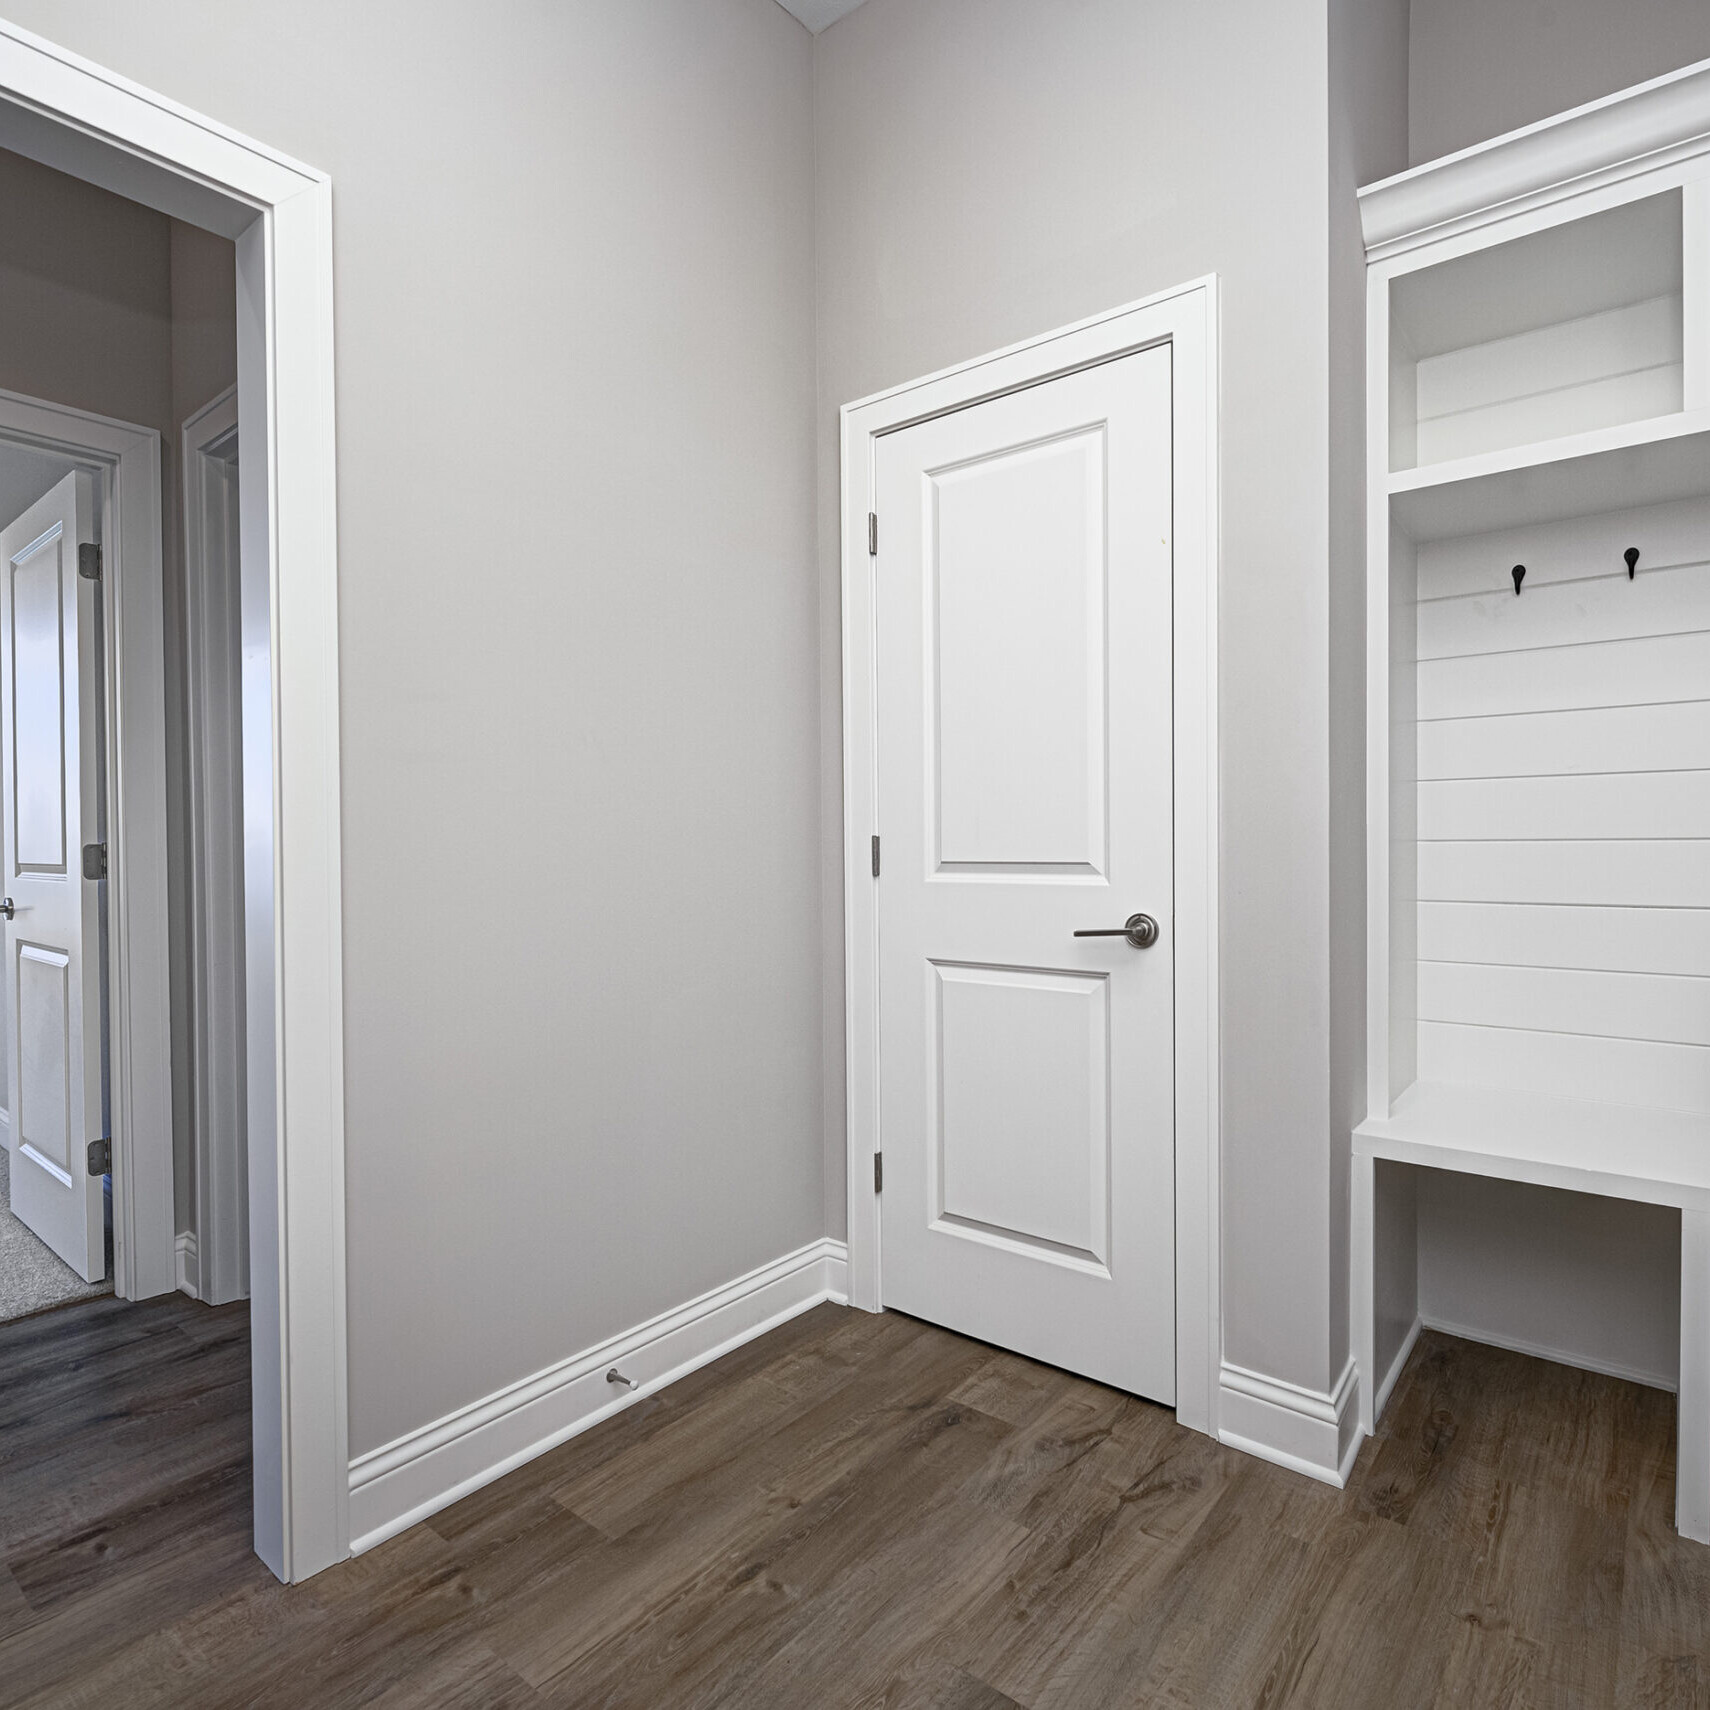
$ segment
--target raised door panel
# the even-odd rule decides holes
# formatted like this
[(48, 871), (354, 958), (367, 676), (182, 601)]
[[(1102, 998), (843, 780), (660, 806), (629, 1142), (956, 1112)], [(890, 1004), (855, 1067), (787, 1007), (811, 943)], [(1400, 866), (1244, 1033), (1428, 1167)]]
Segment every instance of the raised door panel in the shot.
[(927, 550), (936, 749), (937, 866), (939, 870), (1028, 868), (1099, 873), (1106, 866), (1104, 503), (1104, 432), (1099, 426), (1044, 444), (1004, 449), (966, 464), (931, 472), (930, 539)]
[(1109, 981), (1100, 975), (1010, 968), (936, 965), (933, 969), (935, 1034), (928, 1086), (934, 1141), (935, 1223), (948, 1230), (1011, 1242), (1041, 1257), (1070, 1257), (1104, 1267), (1109, 1248), (1107, 1207), (1110, 1150)]
[(69, 960), (65, 954), (26, 943), (18, 946), (18, 1087), (13, 1109), (17, 1146), (46, 1168), (67, 1188), (72, 1184), (71, 1075), (75, 1055)]
[(61, 875), (67, 871), (66, 686), (66, 641), (67, 555), (62, 533), (56, 529), (7, 563), (13, 619), (7, 663), (13, 701), (11, 822), (15, 872)]

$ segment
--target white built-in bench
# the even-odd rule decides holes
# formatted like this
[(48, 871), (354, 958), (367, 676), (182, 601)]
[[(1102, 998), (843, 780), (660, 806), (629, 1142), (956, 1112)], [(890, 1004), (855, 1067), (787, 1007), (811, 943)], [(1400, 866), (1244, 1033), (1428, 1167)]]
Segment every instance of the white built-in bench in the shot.
[[(1354, 1133), (1352, 1176), (1352, 1259), (1357, 1363), (1361, 1372), (1377, 1374), (1379, 1312), (1373, 1296), (1378, 1222), (1377, 1165), (1387, 1161), (1675, 1207), (1681, 1212), (1681, 1297), (1676, 1486), (1676, 1529), (1689, 1538), (1710, 1543), (1710, 1155), (1706, 1119), (1698, 1114), (1494, 1089), (1416, 1083), (1397, 1100), (1387, 1118), (1366, 1120)], [(1413, 1343), (1409, 1334), (1390, 1358), (1389, 1369), (1361, 1391), (1362, 1429), (1370, 1435)]]
[[(1441, 1228), (1419, 1216), (1421, 1168), (1677, 1208), (1681, 1224), (1677, 1527), (1710, 1543), (1710, 60), (1370, 187), (1359, 194), (1367, 258), (1367, 1106), (1351, 1142), (1350, 1298), (1362, 1426), (1372, 1432), (1420, 1325), (1421, 1284)], [(1481, 1291), (1495, 1312), (1526, 1259), (1517, 1251), (1480, 1249)], [(1540, 1229), (1556, 1208), (1536, 1195)]]

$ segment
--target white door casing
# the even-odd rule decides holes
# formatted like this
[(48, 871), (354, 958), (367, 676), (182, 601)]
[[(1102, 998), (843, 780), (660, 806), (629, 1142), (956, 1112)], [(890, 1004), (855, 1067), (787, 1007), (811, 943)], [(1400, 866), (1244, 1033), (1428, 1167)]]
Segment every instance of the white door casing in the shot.
[[(1175, 1400), (1171, 647), (1171, 351), (1165, 343), (886, 434), (877, 446), (879, 983), (886, 1304), (1165, 1403)], [(1118, 928), (1138, 911), (1159, 923), (1156, 941), (1142, 950), (1121, 936), (1075, 937), (1077, 930)]]
[[(877, 509), (880, 449), (887, 434), (1155, 346), (1169, 345), (1173, 532), (1172, 701), (1174, 1065), (1175, 1397), (1178, 1422), (1216, 1435), (1221, 1347), (1219, 1231), (1220, 1091), (1217, 938), (1217, 280), (1206, 277), (844, 406), (841, 416), (844, 876), (847, 1079), (846, 1084), (849, 1299), (866, 1310), (878, 1310), (889, 1294), (890, 1230), (882, 1231), (873, 1155), (881, 1149), (880, 1101), (892, 1067), (881, 1052), (879, 1003), (880, 897), (884, 879), (872, 876), (870, 839), (880, 824), (877, 559), (869, 554), (869, 513)], [(1081, 964), (1075, 947), (1041, 962), (1044, 968), (1121, 967), (1112, 951), (1107, 963)], [(1075, 925), (1121, 925), (1128, 910), (1109, 920), (1099, 914)], [(896, 871), (889, 837), (885, 838), (883, 870)], [(887, 1191), (896, 1174), (886, 1158)]]
[(189, 929), (193, 978), (190, 1050), (197, 1210), (193, 1264), (188, 1254), (179, 1284), (212, 1305), (248, 1295), (246, 1010), (243, 914), (242, 685), (237, 391), (233, 386), (185, 421), (180, 439), (184, 489), (187, 643), (188, 795), (191, 832)]
[(93, 482), (88, 472), (70, 473), (0, 534), (0, 784), (6, 795), (2, 886), (15, 912), (0, 924), (4, 932), (8, 1063), (13, 1131), (11, 1210), (87, 1282), (106, 1276), (103, 1173), (90, 1173), (86, 1148), (107, 1135), (100, 879), (84, 876), (83, 846), (102, 843), (100, 598), (98, 581), (79, 575), (79, 546), (96, 542)]

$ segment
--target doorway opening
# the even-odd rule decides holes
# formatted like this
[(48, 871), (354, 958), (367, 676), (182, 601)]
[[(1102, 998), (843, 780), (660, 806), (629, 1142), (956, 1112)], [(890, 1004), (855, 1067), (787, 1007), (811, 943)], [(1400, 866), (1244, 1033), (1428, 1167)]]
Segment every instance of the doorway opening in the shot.
[[(162, 608), (163, 437), (159, 428), (126, 429), (140, 411), (101, 416), (38, 400), (53, 390), (15, 381), (5, 438), (70, 456), (90, 493), (90, 541), (77, 518), (60, 529), (68, 544), (100, 546), (104, 563), (60, 610), (102, 625), (105, 756), (89, 802), (97, 836), (66, 823), (62, 859), (21, 863), (65, 868), (61, 890), (98, 944), (104, 911), (108, 950), (95, 964), (107, 976), (105, 1080), (82, 1069), (82, 1154), (60, 1147), (58, 1186), (88, 1188), (88, 1145), (111, 1140), (113, 1273), (120, 1294), (167, 1293), (183, 1279), (205, 1291), (221, 1266), (177, 1240), (175, 1188), (190, 1177), (197, 1200), (247, 1212), (247, 1253), (227, 1254), (226, 1274), (248, 1258), (255, 1551), (281, 1579), (301, 1580), (349, 1554), (343, 1219), (343, 1096), (330, 182), (318, 173), (7, 23), (0, 23), (0, 150), (232, 245), (236, 378), (245, 478), (235, 485), (237, 661), (223, 687), (240, 705), (241, 783), (226, 781), (225, 808), (238, 801), (242, 876), (217, 900), (209, 887), (178, 899), (180, 918), (205, 927), (178, 940), (186, 959), (208, 950), (207, 921), (239, 918), (242, 1005), (223, 1014), (228, 1040), (242, 1023), (242, 1072), (219, 1092), (229, 1108), (241, 1086), (246, 1158), (226, 1172), (174, 1170), (171, 1143), (193, 1089), (173, 1082), (170, 1034), (198, 1032), (172, 1005), (166, 750), (159, 733), (164, 695)], [(35, 998), (59, 979), (62, 1018), (71, 1016), (69, 958), (38, 959)], [(205, 776), (175, 807), (199, 806), (203, 830), (215, 824), (218, 791)], [(74, 311), (76, 297), (50, 265), (43, 270), (43, 295)], [(196, 446), (201, 462), (230, 463), (216, 437)], [(74, 1134), (67, 1100), (59, 1130)], [(112, 1121), (88, 1123), (90, 1103)]]

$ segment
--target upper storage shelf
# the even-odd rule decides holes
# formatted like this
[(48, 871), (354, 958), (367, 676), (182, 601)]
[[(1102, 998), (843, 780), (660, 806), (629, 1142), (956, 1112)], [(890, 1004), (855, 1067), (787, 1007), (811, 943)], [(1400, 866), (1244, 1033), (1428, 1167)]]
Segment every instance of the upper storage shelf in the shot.
[(1466, 457), (1391, 474), (1388, 481), (1392, 518), (1403, 534), (1418, 542), (1491, 532), (1545, 521), (1665, 502), (1710, 494), (1710, 410), (1699, 409)]
[(1683, 409), (1683, 202), (1675, 188), (1401, 275), (1392, 282), (1390, 308), (1390, 470), (1398, 473), (1670, 415)]

